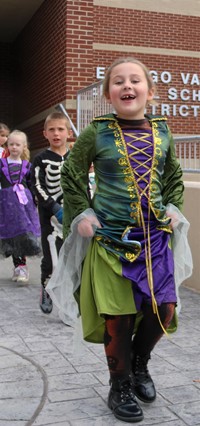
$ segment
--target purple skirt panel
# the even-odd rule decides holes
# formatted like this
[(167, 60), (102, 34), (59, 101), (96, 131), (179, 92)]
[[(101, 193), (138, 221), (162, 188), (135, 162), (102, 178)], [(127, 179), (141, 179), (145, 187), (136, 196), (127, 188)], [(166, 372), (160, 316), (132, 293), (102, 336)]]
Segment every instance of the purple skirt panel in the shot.
[[(156, 229), (156, 225), (151, 226), (150, 235), (151, 255), (153, 282), (154, 295), (156, 299), (158, 306), (162, 303), (176, 303), (177, 299), (176, 297), (174, 275), (174, 268), (173, 253), (169, 246), (170, 234), (164, 231)], [(131, 239), (139, 241), (141, 244), (142, 250), (135, 262), (131, 263), (121, 258), (122, 266), (122, 275), (132, 281), (134, 297), (137, 309), (140, 310), (143, 301), (150, 304), (152, 300), (147, 276), (147, 272), (145, 256), (145, 246), (143, 228), (136, 228), (130, 233), (127, 239), (131, 240)]]

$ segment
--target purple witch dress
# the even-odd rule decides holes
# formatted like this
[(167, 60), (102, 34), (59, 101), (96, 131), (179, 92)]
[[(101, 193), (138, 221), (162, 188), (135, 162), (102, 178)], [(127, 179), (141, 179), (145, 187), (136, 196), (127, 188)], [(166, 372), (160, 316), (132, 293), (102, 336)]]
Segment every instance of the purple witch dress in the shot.
[(132, 240), (140, 242), (142, 250), (135, 262), (131, 263), (120, 257), (122, 264), (122, 275), (132, 281), (132, 286), (137, 310), (140, 310), (143, 301), (150, 304), (152, 303), (152, 296), (148, 279), (149, 269), (152, 276), (153, 292), (158, 306), (162, 303), (176, 303), (177, 299), (176, 297), (174, 277), (174, 264), (172, 251), (169, 246), (170, 234), (162, 229), (159, 222), (158, 223), (149, 207), (149, 190), (151, 183), (151, 174), (154, 144), (153, 141), (152, 131), (147, 129), (143, 130), (135, 130), (123, 129), (123, 134), (126, 144), (130, 163), (133, 170), (137, 190), (140, 195), (141, 205), (142, 227), (131, 228), (124, 238), (130, 241)]
[(17, 256), (31, 256), (39, 254), (41, 250), (39, 241), (40, 233), (40, 227), (38, 213), (30, 189), (30, 173), (31, 165), (28, 161), (24, 160), (20, 163), (11, 162), (7, 159), (0, 159), (0, 181), (1, 185), (0, 194), (0, 254), (6, 257), (12, 255)]

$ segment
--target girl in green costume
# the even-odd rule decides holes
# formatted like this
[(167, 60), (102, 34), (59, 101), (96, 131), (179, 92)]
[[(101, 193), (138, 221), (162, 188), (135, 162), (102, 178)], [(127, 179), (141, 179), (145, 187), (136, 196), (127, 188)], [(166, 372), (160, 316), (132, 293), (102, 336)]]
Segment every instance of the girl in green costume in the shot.
[[(176, 158), (173, 139), (164, 117), (145, 116), (146, 105), (153, 100), (155, 89), (150, 75), (144, 64), (133, 58), (119, 58), (109, 67), (104, 80), (104, 94), (108, 101), (112, 103), (115, 113), (95, 118), (77, 139), (72, 150), (61, 171), (61, 183), (64, 194), (64, 235), (68, 236), (72, 220), (79, 218), (77, 225), (78, 236), (83, 239), (91, 238), (83, 263), (80, 279), (76, 274), (76, 294), (82, 321), (84, 340), (104, 344), (110, 376), (110, 389), (108, 399), (108, 405), (118, 419), (128, 422), (137, 422), (143, 419), (143, 412), (135, 397), (147, 403), (153, 402), (156, 397), (155, 386), (147, 368), (147, 364), (152, 350), (170, 324), (174, 315), (177, 298), (175, 288), (173, 255), (170, 246), (170, 239), (173, 232), (172, 221), (176, 220), (176, 214), (167, 213), (167, 203), (173, 204), (176, 209), (181, 209), (183, 201), (183, 185), (181, 168)], [(96, 189), (92, 201), (88, 194), (88, 172), (92, 163), (94, 164)], [(68, 264), (70, 256), (65, 255)], [(72, 233), (69, 241), (73, 243)]]

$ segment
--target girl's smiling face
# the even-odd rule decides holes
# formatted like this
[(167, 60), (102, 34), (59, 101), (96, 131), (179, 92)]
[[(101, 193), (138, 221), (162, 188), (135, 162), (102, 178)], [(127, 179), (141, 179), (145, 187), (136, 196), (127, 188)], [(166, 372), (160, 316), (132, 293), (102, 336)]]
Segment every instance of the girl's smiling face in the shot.
[(154, 95), (154, 88), (149, 88), (147, 79), (143, 70), (140, 65), (130, 62), (126, 62), (115, 66), (112, 70), (110, 75), (109, 88), (109, 93), (107, 96), (107, 98), (114, 108), (118, 116), (118, 117), (131, 120), (132, 119), (143, 119), (146, 106), (148, 101), (152, 100)]

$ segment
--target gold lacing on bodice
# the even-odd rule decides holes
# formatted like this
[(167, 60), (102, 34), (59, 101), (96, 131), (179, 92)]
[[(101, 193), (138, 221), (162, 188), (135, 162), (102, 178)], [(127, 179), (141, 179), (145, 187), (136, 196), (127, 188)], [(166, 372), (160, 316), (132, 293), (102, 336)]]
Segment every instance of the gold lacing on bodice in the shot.
[[(150, 216), (151, 212), (150, 205), (150, 196), (149, 192), (151, 183), (151, 179), (152, 163), (154, 159), (154, 144), (153, 140), (149, 140), (150, 134), (144, 131), (139, 133), (128, 131), (124, 131), (123, 134), (124, 138), (128, 137), (130, 140), (125, 139), (126, 143), (126, 146), (131, 148), (131, 152), (128, 155), (129, 161), (134, 160), (134, 167), (132, 170), (136, 187), (140, 201), (140, 217), (144, 234), (145, 250), (145, 259), (146, 263), (147, 277), (152, 299), (152, 304), (153, 312), (157, 315), (160, 325), (166, 335), (167, 333), (161, 321), (158, 310), (157, 302), (154, 293), (152, 266), (151, 246), (150, 235)], [(141, 199), (143, 195), (148, 201), (148, 213), (147, 226), (146, 226), (142, 209)], [(144, 143), (142, 147), (136, 146), (142, 142)], [(141, 167), (145, 169), (142, 173), (140, 169)], [(139, 158), (141, 155), (141, 159)]]
[[(127, 141), (126, 144), (128, 146), (133, 150), (129, 155), (129, 160), (133, 159), (137, 165), (133, 170), (138, 192), (141, 198), (144, 195), (149, 201), (149, 186), (151, 169), (152, 155), (146, 151), (151, 147), (153, 153), (153, 145), (152, 141), (149, 141), (148, 138), (150, 134), (146, 132), (137, 133), (131, 132), (124, 132), (124, 137), (128, 136), (132, 140)], [(146, 144), (141, 148), (137, 147), (137, 142), (142, 142)], [(145, 168), (145, 171), (142, 175), (139, 169), (141, 166)], [(139, 154), (143, 154), (143, 158), (141, 162), (138, 157), (137, 158)], [(138, 184), (143, 182), (145, 184), (144, 189)]]

